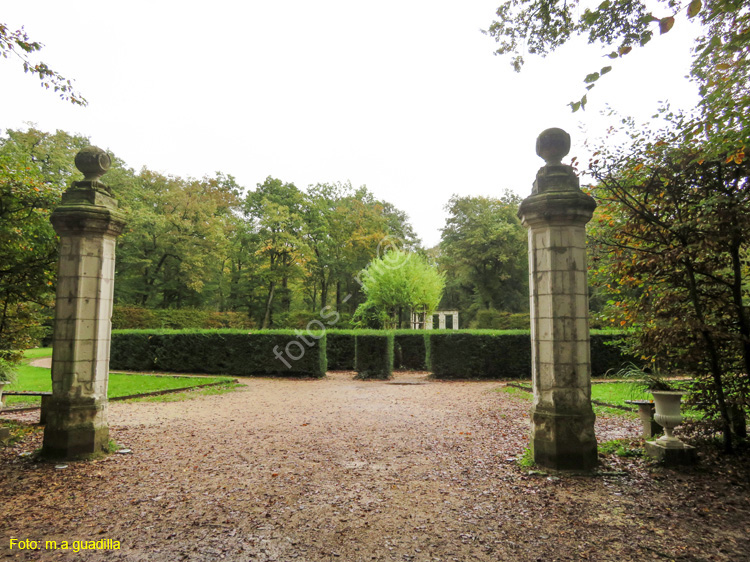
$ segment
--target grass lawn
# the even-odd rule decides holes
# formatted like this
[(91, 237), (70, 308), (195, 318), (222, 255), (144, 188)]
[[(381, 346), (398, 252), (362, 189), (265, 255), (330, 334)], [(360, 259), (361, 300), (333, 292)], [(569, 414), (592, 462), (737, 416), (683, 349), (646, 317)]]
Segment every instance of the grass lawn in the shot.
[[(624, 403), (628, 400), (652, 400), (651, 394), (637, 389), (629, 382), (592, 383), (591, 398), (597, 401), (612, 405), (625, 407), (634, 409), (632, 413), (616, 408), (611, 408), (594, 404), (593, 408), (597, 415), (601, 414), (635, 416), (636, 406)], [(504, 387), (504, 392), (530, 399), (532, 396), (530, 392), (526, 392), (518, 388), (510, 387)], [(692, 409), (688, 409), (683, 405), (682, 413), (684, 417), (694, 419), (702, 417), (700, 413)], [(531, 383), (527, 381), (519, 381), (518, 384), (531, 390)]]
[[(187, 388), (209, 383), (225, 382), (229, 385), (234, 379), (230, 377), (197, 377), (140, 375), (109, 373), (108, 397), (111, 398), (179, 388)], [(15, 383), (5, 390), (51, 391), (51, 376), (50, 369), (28, 365), (28, 361), (35, 359), (52, 356), (52, 348), (38, 348), (25, 351), (25, 362), (19, 366), (17, 371), (18, 375)], [(40, 397), (7, 396), (5, 401), (7, 406), (16, 405), (23, 403), (35, 404), (40, 402)]]

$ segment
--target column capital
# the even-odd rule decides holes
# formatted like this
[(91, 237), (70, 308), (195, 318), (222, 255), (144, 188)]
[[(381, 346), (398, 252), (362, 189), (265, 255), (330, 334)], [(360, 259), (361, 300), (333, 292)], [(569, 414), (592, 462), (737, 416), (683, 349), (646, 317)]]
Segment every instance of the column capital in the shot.
[(50, 219), (57, 234), (74, 234), (95, 233), (113, 236), (120, 235), (125, 225), (125, 216), (118, 208), (118, 204), (112, 195), (111, 189), (98, 179), (106, 173), (111, 164), (111, 158), (105, 151), (97, 147), (90, 146), (82, 149), (75, 157), (75, 164), (79, 171), (84, 174), (84, 180), (75, 182), (63, 194), (61, 203), (53, 212)]
[(118, 236), (123, 230), (126, 223), (123, 213), (116, 208), (97, 205), (67, 205), (63, 204), (56, 208), (50, 217), (54, 229), (60, 235), (80, 235), (92, 233), (108, 236)]
[(518, 216), (525, 227), (532, 227), (538, 224), (558, 223), (573, 224), (585, 224), (590, 221), (597, 205), (593, 197), (578, 190), (576, 191), (563, 191), (534, 194), (524, 199), (519, 207)]

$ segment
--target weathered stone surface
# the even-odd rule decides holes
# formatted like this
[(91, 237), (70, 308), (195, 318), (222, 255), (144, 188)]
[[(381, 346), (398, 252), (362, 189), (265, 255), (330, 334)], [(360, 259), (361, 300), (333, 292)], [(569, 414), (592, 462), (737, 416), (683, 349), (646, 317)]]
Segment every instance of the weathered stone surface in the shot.
[(679, 448), (667, 447), (656, 441), (646, 441), (645, 446), (646, 454), (653, 459), (669, 466), (684, 465), (693, 465), (698, 462), (697, 451), (694, 447), (684, 444), (684, 446)]
[(561, 129), (551, 129), (542, 133), (537, 142), (537, 153), (548, 162), (539, 172), (531, 196), (524, 200), (519, 209), (519, 216), (528, 230), (532, 353), (532, 371), (534, 394), (532, 409), (532, 446), (536, 463), (549, 468), (583, 470), (593, 468), (597, 462), (597, 447), (594, 431), (595, 416), (591, 404), (590, 376), (591, 372), (588, 319), (588, 294), (586, 268), (585, 224), (590, 220), (596, 205), (593, 199), (580, 191), (578, 179), (570, 166), (561, 165), (561, 158), (567, 154), (570, 146), (570, 137)]
[(97, 180), (109, 166), (109, 157), (99, 149), (91, 147), (79, 153), (75, 163), (86, 176), (84, 181), (74, 183), (64, 195), (62, 203), (52, 214), (51, 222), (61, 238), (56, 299), (56, 311), (53, 341), (52, 378), (53, 395), (49, 401), (42, 454), (55, 458), (74, 458), (104, 451), (108, 446), (107, 391), (111, 320), (113, 297), (116, 238), (126, 223), (107, 187)]

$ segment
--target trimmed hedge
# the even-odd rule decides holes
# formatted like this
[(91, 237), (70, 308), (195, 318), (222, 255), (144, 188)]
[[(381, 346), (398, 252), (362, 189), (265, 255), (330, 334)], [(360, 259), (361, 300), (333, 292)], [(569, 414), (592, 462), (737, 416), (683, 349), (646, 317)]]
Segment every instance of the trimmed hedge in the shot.
[[(327, 368), (334, 370), (358, 370), (360, 378), (390, 378), (394, 365), (401, 369), (431, 370), (437, 378), (481, 378), (494, 379), (531, 378), (530, 338), (528, 331), (399, 331), (395, 332), (371, 331), (329, 331), (317, 341), (305, 333), (299, 337), (292, 331), (245, 332), (232, 330), (206, 331), (129, 330), (112, 332), (110, 368), (125, 370), (217, 373), (235, 376), (263, 375), (324, 376)], [(622, 337), (622, 332), (591, 332), (592, 376), (601, 376), (633, 359), (623, 354), (614, 343)], [(357, 359), (358, 340), (360, 351)]]
[[(430, 333), (430, 369), (436, 378), (475, 378), (498, 379), (531, 378), (531, 345), (529, 332), (523, 331), (510, 332), (480, 331), (461, 331), (457, 332), (441, 331)], [(627, 362), (633, 359), (622, 353), (615, 343), (622, 338), (622, 333), (607, 331), (592, 331), (590, 336), (591, 348), (591, 376), (603, 376), (611, 369), (617, 369)]]
[(408, 331), (396, 331), (394, 334), (394, 365), (396, 369), (412, 370), (423, 371), (427, 369), (427, 346), (426, 342), (429, 332), (410, 330)]
[(364, 379), (388, 379), (392, 377), (393, 366), (394, 334), (390, 332), (366, 332), (355, 335), (355, 369), (357, 373), (357, 378)]
[(141, 330), (129, 331), (112, 331), (109, 368), (131, 371), (155, 371), (155, 353), (150, 339), (159, 332)]
[(524, 332), (510, 333), (467, 331), (441, 331), (430, 333), (430, 369), (436, 378), (462, 379), (469, 378), (503, 379), (514, 378), (531, 378), (531, 347), (529, 334)]
[(353, 370), (355, 362), (355, 331), (337, 331), (329, 330), (326, 334), (326, 340), (328, 367), (331, 370)]
[(156, 370), (168, 372), (219, 373), (234, 376), (275, 375), (314, 377), (323, 377), (327, 369), (326, 354), (326, 336), (322, 332), (317, 340), (309, 336), (297, 337), (293, 331), (272, 331), (248, 333), (244, 331), (218, 331), (113, 331), (112, 336), (110, 367), (114, 369), (133, 370)]

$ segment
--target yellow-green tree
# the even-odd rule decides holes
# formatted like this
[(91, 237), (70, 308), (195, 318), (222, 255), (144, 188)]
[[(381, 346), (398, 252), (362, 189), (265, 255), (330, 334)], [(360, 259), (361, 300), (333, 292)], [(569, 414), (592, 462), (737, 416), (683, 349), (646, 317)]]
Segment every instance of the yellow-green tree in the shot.
[(363, 327), (380, 327), (388, 329), (400, 328), (404, 315), (410, 316), (415, 311), (430, 316), (439, 305), (445, 285), (445, 274), (441, 272), (422, 255), (417, 253), (410, 253), (400, 250), (392, 250), (373, 260), (360, 275), (363, 290), (367, 300), (358, 307), (355, 316)]

